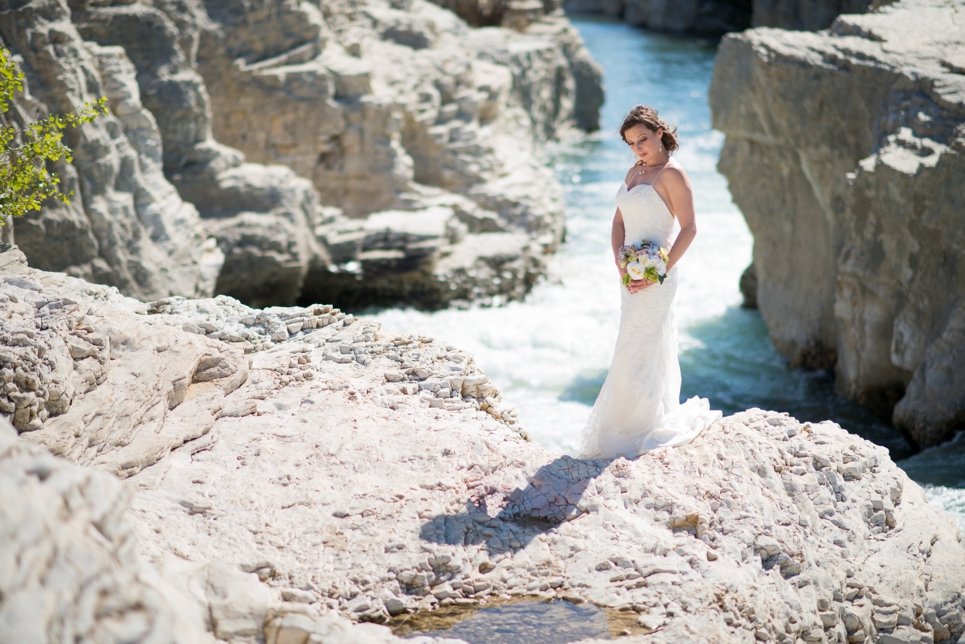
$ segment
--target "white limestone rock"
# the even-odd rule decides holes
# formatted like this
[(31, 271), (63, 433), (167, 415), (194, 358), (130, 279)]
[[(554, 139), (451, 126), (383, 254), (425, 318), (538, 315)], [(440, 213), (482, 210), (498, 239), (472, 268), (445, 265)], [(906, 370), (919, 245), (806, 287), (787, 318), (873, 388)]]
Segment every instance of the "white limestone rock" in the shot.
[(205, 617), (200, 606), (164, 582), (138, 555), (127, 512), (130, 495), (120, 482), (109, 475), (59, 459), (21, 439), (5, 418), (0, 417), (0, 640), (28, 644), (56, 641), (142, 642), (215, 642), (205, 627)]
[[(145, 306), (108, 289), (25, 268), (0, 284), (0, 300), (17, 305), (33, 298), (71, 297), (88, 316), (142, 328), (142, 334), (188, 347), (220, 345), (220, 355), (247, 357), (247, 379), (192, 409), (208, 431), (165, 443), (149, 467), (125, 471), (131, 448), (103, 432), (87, 435), (81, 410), (90, 398), (118, 409), (145, 408), (169, 395), (161, 386), (132, 391), (122, 378), (107, 377), (90, 393), (76, 393), (68, 410), (20, 437), (20, 445), (45, 432), (51, 445), (99, 441), (96, 459), (79, 450), (63, 450), (94, 468), (128, 474), (130, 545), (168, 587), (189, 589), (190, 612), (209, 616), (204, 628), (218, 638), (242, 642), (316, 639), (394, 641), (384, 626), (350, 627), (344, 620), (381, 623), (398, 614), (504, 596), (571, 598), (638, 614), (640, 632), (657, 641), (753, 639), (809, 641), (906, 637), (912, 628), (936, 641), (954, 641), (965, 633), (965, 544), (951, 517), (927, 503), (920, 488), (889, 460), (886, 450), (849, 434), (832, 423), (802, 424), (785, 415), (753, 410), (725, 418), (685, 446), (629, 459), (584, 461), (554, 454), (528, 441), (490, 382), (463, 352), (427, 337), (387, 337), (376, 324), (323, 307), (252, 310), (227, 297), (203, 300), (170, 299)], [(55, 324), (50, 334), (23, 335), (26, 346), (70, 336), (70, 328)], [(181, 360), (167, 351), (155, 354), (149, 373), (165, 373)], [(129, 424), (118, 423), (128, 436), (152, 435), (152, 420)], [(219, 363), (195, 370), (218, 381), (235, 373)], [(134, 356), (120, 352), (108, 371), (123, 373)], [(51, 376), (36, 367), (41, 386)]]
[[(5, 321), (0, 330), (0, 411), (6, 412), (20, 432), (30, 432), (26, 439), (83, 465), (98, 465), (119, 476), (126, 476), (159, 460), (172, 449), (207, 432), (219, 412), (225, 396), (246, 381), (248, 365), (241, 352), (213, 341), (144, 320), (145, 306), (121, 296), (116, 290), (53, 274), (37, 272), (22, 267), (18, 274), (0, 276), (0, 298), (4, 299)], [(97, 313), (88, 305), (91, 300), (98, 302)]]
[[(256, 306), (337, 299), (345, 305), (402, 301), (431, 308), (467, 298), (520, 297), (545, 270), (545, 258), (562, 240), (561, 188), (542, 158), (544, 141), (579, 128), (596, 129), (602, 97), (601, 74), (566, 17), (537, 3), (511, 3), (505, 28), (473, 29), (451, 12), (423, 0), (397, 1), (272, 3), (258, 8), (249, 3), (164, 0), (148, 3), (113, 0), (95, 3), (42, 0), (18, 5), (0, 26), (0, 37), (21, 59), (30, 82), (21, 110), (64, 110), (101, 93), (109, 97), (113, 116), (79, 130), (76, 173), (65, 168), (67, 187), (78, 191), (74, 205), (25, 220), (20, 237), (26, 253), (35, 264), (118, 286), (123, 292), (150, 299), (173, 295), (228, 294)], [(453, 209), (442, 234), (419, 243), (395, 243), (383, 248), (355, 235), (357, 221), (375, 213), (404, 210), (416, 221), (440, 206)], [(511, 250), (520, 260), (508, 265), (500, 254), (464, 253), (455, 248), (468, 234), (480, 247), (487, 241), (476, 232), (526, 236)]]
[(904, 0), (863, 16), (841, 16), (829, 31), (817, 34), (758, 29), (725, 38), (720, 49), (711, 90), (715, 125), (726, 134), (720, 166), (755, 237), (754, 262), (758, 279), (758, 304), (776, 348), (794, 364), (836, 368), (837, 388), (858, 401), (892, 410), (894, 421), (924, 447), (942, 442), (960, 425), (965, 405), (965, 335), (965, 280), (959, 204), (963, 200), (965, 84), (961, 73), (965, 44), (955, 7), (929, 0)]
[[(361, 5), (301, 3), (254, 19), (241, 19), (242, 3), (221, 4), (200, 36), (198, 66), (211, 96), (213, 130), (218, 139), (242, 150), (251, 161), (286, 164), (314, 184), (323, 202), (339, 210), (313, 229), (331, 253), (331, 262), (313, 262), (302, 289), (301, 300), (336, 301), (347, 307), (400, 302), (434, 309), (455, 301), (523, 295), (544, 270), (544, 257), (560, 243), (563, 229), (560, 187), (542, 160), (543, 141), (574, 127), (595, 128), (602, 95), (599, 72), (572, 26), (561, 15), (538, 15), (518, 29), (473, 29), (452, 13), (430, 3), (371, 0)], [(458, 247), (463, 243), (485, 250), (490, 232), (509, 233), (499, 241), (515, 240), (510, 251), (517, 261), (506, 263), (502, 251), (465, 253)], [(386, 225), (386, 236), (370, 233)], [(410, 230), (435, 228), (413, 236)]]
[(107, 97), (112, 112), (66, 136), (73, 151), (73, 164), (57, 168), (63, 179), (61, 190), (76, 192), (70, 205), (47, 202), (41, 216), (30, 215), (16, 219), (15, 240), (37, 268), (64, 271), (87, 279), (116, 286), (133, 296), (150, 299), (173, 294), (204, 296), (212, 294), (223, 257), (203, 229), (197, 209), (181, 197), (162, 172), (160, 134), (153, 114), (144, 106), (133, 66), (123, 50), (87, 43), (77, 31), (66, 3), (52, 0), (18, 4), (0, 24), (0, 46), (12, 50), (16, 61), (26, 71), (25, 95), (18, 96), (13, 109), (21, 121), (51, 112), (71, 111), (102, 96)]
[[(164, 172), (182, 198), (197, 206), (207, 232), (216, 238), (224, 259), (214, 287), (215, 292), (244, 297), (251, 305), (289, 304), (297, 301), (310, 264), (327, 264), (329, 257), (312, 232), (320, 207), (317, 194), (308, 181), (297, 177), (291, 169), (245, 162), (244, 154), (217, 141), (212, 134), (212, 109), (208, 88), (196, 68), (199, 33), (206, 20), (201, 2), (151, 4), (119, 2), (84, 6), (70, 16), (85, 39), (106, 47), (121, 47), (134, 64), (144, 103), (158, 122), (159, 138), (152, 143), (161, 151)], [(161, 294), (190, 295), (175, 291)]]

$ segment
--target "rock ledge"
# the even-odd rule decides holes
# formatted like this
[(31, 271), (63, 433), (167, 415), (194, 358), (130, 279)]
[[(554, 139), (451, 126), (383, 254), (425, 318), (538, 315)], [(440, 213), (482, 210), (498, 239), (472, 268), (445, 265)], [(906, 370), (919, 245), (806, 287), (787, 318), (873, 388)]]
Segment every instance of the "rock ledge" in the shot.
[[(554, 454), (528, 441), (494, 387), (465, 353), (429, 338), (385, 336), (377, 325), (324, 306), (254, 310), (228, 298), (138, 303), (109, 288), (30, 268), (0, 252), (0, 296), (14, 351), (41, 356), (39, 361), (0, 364), (5, 404), (12, 404), (20, 437), (0, 418), (0, 525), (7, 526), (0, 561), (10, 562), (0, 597), (0, 630), (29, 641), (66, 633), (96, 633), (106, 642), (147, 636), (188, 641), (397, 641), (381, 623), (399, 614), (511, 595), (568, 598), (637, 614), (648, 641), (761, 639), (771, 641), (955, 641), (965, 633), (965, 542), (949, 516), (926, 502), (920, 488), (889, 460), (886, 451), (829, 423), (803, 424), (785, 415), (753, 409), (721, 420), (689, 445), (629, 460), (589, 461)], [(56, 559), (47, 577), (28, 554), (66, 539), (87, 573)], [(29, 525), (20, 520), (39, 498), (52, 513)], [(100, 604), (74, 601), (85, 588), (105, 588)], [(120, 586), (142, 600), (109, 601)]]

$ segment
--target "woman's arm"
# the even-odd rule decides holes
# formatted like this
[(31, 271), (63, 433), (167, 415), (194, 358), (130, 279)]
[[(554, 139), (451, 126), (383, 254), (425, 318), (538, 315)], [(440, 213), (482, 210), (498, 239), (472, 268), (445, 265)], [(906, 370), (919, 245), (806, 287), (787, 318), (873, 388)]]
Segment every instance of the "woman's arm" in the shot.
[(685, 253), (693, 241), (697, 233), (691, 185), (686, 174), (682, 169), (675, 167), (670, 167), (663, 174), (662, 179), (668, 198), (670, 209), (675, 216), (680, 226), (680, 231), (668, 254), (667, 272), (674, 267)]
[(613, 218), (611, 230), (611, 244), (615, 263), (622, 279), (625, 269), (619, 265), (618, 257), (620, 248), (624, 245), (625, 233), (625, 228), (621, 210), (617, 208)]

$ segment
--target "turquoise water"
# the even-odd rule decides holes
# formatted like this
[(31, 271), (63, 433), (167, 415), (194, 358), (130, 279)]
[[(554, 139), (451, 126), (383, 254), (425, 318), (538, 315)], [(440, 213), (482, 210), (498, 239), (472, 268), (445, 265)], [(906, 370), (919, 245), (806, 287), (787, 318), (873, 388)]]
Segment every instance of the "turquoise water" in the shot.
[[(551, 151), (550, 161), (565, 189), (567, 242), (551, 263), (549, 277), (524, 300), (499, 307), (429, 313), (406, 310), (386, 310), (375, 315), (388, 331), (435, 335), (469, 351), (499, 387), (533, 439), (559, 451), (573, 453), (578, 447), (580, 432), (606, 373), (615, 341), (619, 302), (619, 289), (609, 250), (609, 233), (616, 188), (634, 159), (616, 131), (627, 109), (638, 102), (654, 105), (664, 118), (678, 125), (681, 148), (677, 154), (693, 183), (699, 235), (681, 264), (681, 279), (676, 303), (684, 397), (698, 395), (709, 398), (713, 407), (731, 413), (753, 407), (785, 411), (804, 421), (834, 420), (852, 432), (887, 447), (896, 460), (910, 455), (910, 445), (889, 423), (836, 394), (829, 374), (789, 369), (770, 343), (759, 313), (741, 309), (738, 278), (751, 259), (752, 238), (716, 166), (724, 136), (712, 129), (707, 94), (713, 67), (716, 43), (691, 38), (652, 34), (618, 23), (592, 19), (573, 19), (592, 54), (603, 68), (607, 99), (601, 113), (601, 131)], [(965, 447), (957, 452), (943, 448), (918, 455), (902, 466), (925, 486), (932, 501), (954, 512), (965, 530)]]

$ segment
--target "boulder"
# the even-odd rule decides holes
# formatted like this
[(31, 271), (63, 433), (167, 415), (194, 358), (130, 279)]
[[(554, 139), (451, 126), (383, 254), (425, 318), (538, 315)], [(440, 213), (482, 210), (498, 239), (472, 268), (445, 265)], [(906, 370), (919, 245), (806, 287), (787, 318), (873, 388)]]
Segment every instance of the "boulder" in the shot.
[(758, 304), (776, 348), (794, 364), (835, 368), (838, 389), (858, 401), (893, 410), (893, 420), (922, 447), (948, 439), (965, 421), (964, 287), (965, 245), (959, 224), (963, 191), (965, 91), (961, 63), (965, 46), (953, 7), (939, 1), (907, 0), (866, 15), (840, 16), (829, 31), (816, 34), (757, 29), (724, 39), (720, 50), (710, 91), (715, 125), (727, 135), (719, 164), (755, 237), (754, 258), (758, 280)]

